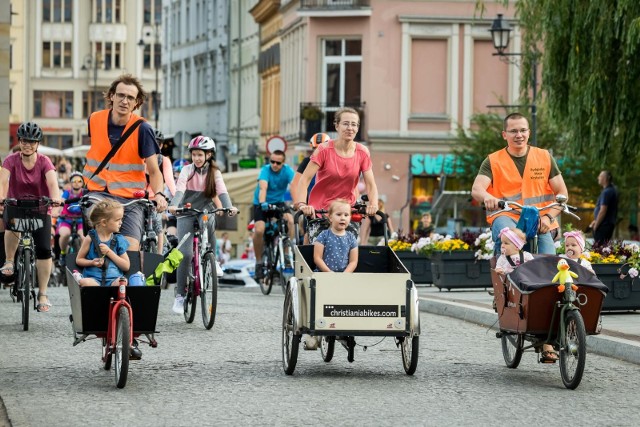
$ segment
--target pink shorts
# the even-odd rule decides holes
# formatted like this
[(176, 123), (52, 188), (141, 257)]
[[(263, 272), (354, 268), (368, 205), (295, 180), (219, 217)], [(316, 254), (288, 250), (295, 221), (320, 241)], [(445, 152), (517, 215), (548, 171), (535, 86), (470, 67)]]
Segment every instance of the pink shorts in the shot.
[[(68, 228), (70, 232), (71, 230), (71, 223), (66, 220), (62, 220), (58, 219), (56, 223), (56, 233), (59, 234), (60, 229), (63, 227)], [(81, 220), (77, 224), (77, 229), (80, 233), (83, 229), (83, 225)]]

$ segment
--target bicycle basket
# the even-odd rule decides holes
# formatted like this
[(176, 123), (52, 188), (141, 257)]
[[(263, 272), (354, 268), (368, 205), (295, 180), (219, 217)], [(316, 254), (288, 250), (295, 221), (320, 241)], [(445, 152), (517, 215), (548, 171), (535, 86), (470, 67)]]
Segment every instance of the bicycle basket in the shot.
[(49, 207), (47, 203), (36, 199), (24, 199), (20, 200), (5, 201), (4, 215), (4, 219), (7, 229), (19, 232), (30, 231), (34, 231), (43, 227), (47, 216)]

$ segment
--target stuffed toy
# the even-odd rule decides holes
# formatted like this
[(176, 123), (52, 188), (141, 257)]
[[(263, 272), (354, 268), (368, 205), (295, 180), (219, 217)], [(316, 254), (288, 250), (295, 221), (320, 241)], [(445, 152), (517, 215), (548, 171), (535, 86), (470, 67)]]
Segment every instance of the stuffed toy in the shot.
[(570, 270), (567, 262), (565, 259), (561, 259), (557, 265), (558, 273), (552, 278), (552, 283), (556, 282), (559, 283), (558, 288), (558, 292), (562, 293), (565, 289), (565, 285), (570, 282), (572, 290), (576, 290), (579, 288), (573, 284), (573, 278), (578, 278), (578, 275)]

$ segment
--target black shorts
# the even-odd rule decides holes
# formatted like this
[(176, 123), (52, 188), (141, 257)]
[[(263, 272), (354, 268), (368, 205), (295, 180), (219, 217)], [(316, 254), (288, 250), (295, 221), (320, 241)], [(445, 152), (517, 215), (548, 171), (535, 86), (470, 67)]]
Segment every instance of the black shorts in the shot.
[[(262, 211), (261, 206), (259, 205), (254, 205), (253, 214), (253, 220), (256, 222), (261, 221), (265, 222), (265, 219), (269, 218), (273, 218), (276, 211), (270, 211), (266, 212)], [(279, 207), (284, 207), (285, 203), (283, 202), (281, 203), (272, 204)], [(271, 212), (270, 214), (268, 213)]]

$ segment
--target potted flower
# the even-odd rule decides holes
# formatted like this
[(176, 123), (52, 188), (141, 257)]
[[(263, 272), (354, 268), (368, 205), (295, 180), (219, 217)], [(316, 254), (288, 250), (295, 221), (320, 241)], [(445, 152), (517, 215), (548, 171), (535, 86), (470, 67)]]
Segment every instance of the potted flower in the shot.
[(453, 288), (487, 288), (492, 286), (491, 281), (489, 260), (493, 251), (493, 243), (490, 231), (486, 230), (482, 232), (473, 232), (466, 230), (459, 237), (435, 235), (431, 245), (423, 247), (421, 251), (429, 253), (432, 261), (431, 267), (434, 285), (441, 289), (445, 288), (449, 290)]
[(419, 239), (414, 233), (404, 234), (400, 233), (397, 238), (389, 241), (389, 246), (396, 254), (396, 255), (411, 274), (412, 281), (417, 284), (432, 284), (431, 264), (431, 260), (424, 254), (414, 250), (414, 246)]
[[(640, 280), (636, 280), (640, 270), (640, 247), (636, 244), (627, 244), (622, 241), (611, 241), (602, 245), (595, 244), (581, 255), (590, 262), (596, 275), (610, 289), (603, 303), (602, 310), (608, 311), (613, 310), (635, 310), (640, 309)], [(564, 246), (562, 242), (557, 249), (557, 253), (564, 254)]]

